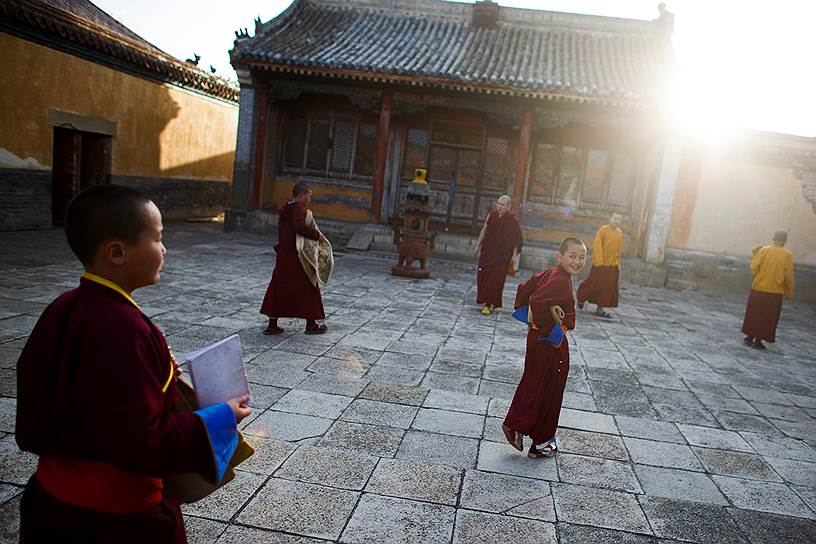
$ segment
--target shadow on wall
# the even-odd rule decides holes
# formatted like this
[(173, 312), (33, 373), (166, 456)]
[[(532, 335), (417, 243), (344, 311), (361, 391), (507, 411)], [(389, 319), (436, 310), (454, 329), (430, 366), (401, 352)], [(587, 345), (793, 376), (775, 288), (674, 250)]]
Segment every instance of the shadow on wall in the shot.
[[(230, 172), (234, 153), (231, 151), (192, 161), (171, 168), (161, 169), (162, 153), (167, 151), (167, 146), (173, 146), (173, 156), (197, 156), (197, 146), (208, 136), (198, 132), (194, 122), (184, 131), (179, 131), (175, 138), (163, 144), (161, 135), (173, 119), (177, 118), (181, 112), (181, 107), (170, 95), (168, 89), (162, 86), (162, 97), (155, 110), (145, 112), (144, 122), (133, 128), (139, 133), (147, 135), (144, 148), (137, 151), (134, 156), (141, 158), (143, 164), (149, 164), (150, 168), (140, 168), (138, 162), (131, 163), (127, 156), (120, 157), (120, 167), (115, 170), (124, 173), (112, 176), (112, 182), (133, 187), (146, 194), (157, 204), (166, 220), (181, 220), (195, 218), (213, 217), (221, 214), (227, 205), (230, 191), (230, 179), (222, 177), (224, 171)], [(120, 148), (120, 153), (125, 154), (127, 150)]]

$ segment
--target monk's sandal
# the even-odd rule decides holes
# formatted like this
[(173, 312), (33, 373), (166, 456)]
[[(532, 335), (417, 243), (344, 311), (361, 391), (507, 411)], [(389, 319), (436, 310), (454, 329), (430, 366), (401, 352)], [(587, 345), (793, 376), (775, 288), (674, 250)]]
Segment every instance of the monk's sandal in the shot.
[(554, 456), (558, 450), (556, 441), (553, 439), (540, 446), (531, 445), (528, 453), (528, 457), (533, 458), (548, 458)]

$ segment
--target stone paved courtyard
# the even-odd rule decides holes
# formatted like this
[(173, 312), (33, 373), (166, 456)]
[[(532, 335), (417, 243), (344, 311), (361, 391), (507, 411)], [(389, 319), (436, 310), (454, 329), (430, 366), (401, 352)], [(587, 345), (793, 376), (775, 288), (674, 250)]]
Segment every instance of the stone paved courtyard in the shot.
[[(221, 491), (184, 509), (191, 543), (300, 543), (324, 541), (359, 543), (469, 543), (473, 542), (546, 543), (664, 542), (737, 543), (816, 542), (816, 305), (785, 303), (777, 344), (764, 353), (742, 346), (739, 332), (745, 296), (623, 287), (621, 307), (612, 321), (581, 314), (571, 339), (571, 367), (558, 436), (561, 452), (554, 460), (530, 460), (505, 443), (499, 427), (522, 370), (525, 329), (504, 310), (486, 318), (475, 305), (475, 275), (472, 264), (432, 262), (433, 279), (417, 282), (390, 276), (391, 255), (338, 252), (335, 277), (324, 293), (330, 331), (322, 336), (303, 336), (301, 321), (281, 320), (287, 334), (270, 338), (260, 333), (266, 319), (257, 312), (275, 260), (270, 239), (254, 235), (223, 233), (217, 225), (169, 224), (165, 235), (169, 254), (160, 285), (136, 292), (136, 298), (164, 330), (177, 356), (236, 332), (240, 333), (255, 413), (242, 424), (257, 452)], [(79, 271), (59, 231), (0, 233), (0, 535), (2, 542), (16, 542), (20, 493), (37, 460), (18, 451), (14, 440), (16, 360), (40, 312), (57, 294), (76, 284)], [(508, 281), (504, 303), (510, 306), (517, 282)]]

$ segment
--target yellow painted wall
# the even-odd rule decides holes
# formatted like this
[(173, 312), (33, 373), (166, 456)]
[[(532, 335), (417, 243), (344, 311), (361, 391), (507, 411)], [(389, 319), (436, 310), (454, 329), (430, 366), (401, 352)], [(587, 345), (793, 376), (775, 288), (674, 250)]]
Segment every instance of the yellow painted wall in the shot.
[[(318, 224), (321, 218), (332, 220), (338, 220), (365, 223), (373, 221), (371, 209), (372, 190), (366, 189), (354, 188), (316, 182), (308, 182), (312, 192), (312, 204), (308, 207), (312, 209)], [(264, 182), (264, 188), (263, 207), (280, 206), (292, 198), (292, 187), (299, 181), (286, 177), (265, 177)]]
[(816, 265), (816, 212), (803, 195), (801, 181), (795, 177), (790, 169), (722, 159), (710, 152), (704, 157), (695, 197), (692, 190), (685, 194), (679, 185), (677, 198), (690, 198), (681, 213), (673, 215), (668, 245), (673, 248), (739, 256), (750, 256), (752, 246), (769, 243), (775, 230), (788, 230), (789, 240), (786, 247), (792, 251), (796, 263)]
[[(231, 181), (239, 105), (219, 101), (169, 85), (164, 85), (133, 76), (5, 34), (0, 32), (0, 49), (3, 59), (0, 91), (0, 166), (24, 167), (26, 163), (51, 168), (53, 129), (48, 126), (48, 110), (53, 108), (82, 115), (102, 117), (116, 123), (117, 133), (112, 142), (112, 174), (146, 177), (193, 178), (217, 181)], [(2, 157), (17, 157), (20, 164), (2, 164)]]

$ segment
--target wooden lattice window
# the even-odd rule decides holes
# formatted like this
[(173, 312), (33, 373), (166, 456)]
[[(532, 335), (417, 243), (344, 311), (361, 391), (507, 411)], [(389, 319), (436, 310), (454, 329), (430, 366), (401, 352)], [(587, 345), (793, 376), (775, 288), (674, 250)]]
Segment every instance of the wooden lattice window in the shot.
[(507, 192), (512, 183), (513, 167), (512, 162), (511, 143), (509, 138), (491, 135), (489, 135), (486, 142), (483, 181), (482, 186), (502, 193)]
[(551, 204), (607, 211), (628, 211), (631, 200), (634, 172), (634, 164), (631, 156), (606, 150), (567, 145), (538, 142), (534, 149), (527, 195), (528, 200), (535, 203)]
[(293, 110), (285, 116), (282, 145), (283, 155), (281, 163), (283, 172), (324, 178), (371, 181), (374, 173), (377, 139), (377, 123), (365, 116), (332, 111), (308, 112)]
[(412, 179), (417, 168), (428, 168), (428, 154), (430, 138), (428, 129), (424, 127), (408, 127), (406, 133), (403, 154), (401, 178)]

